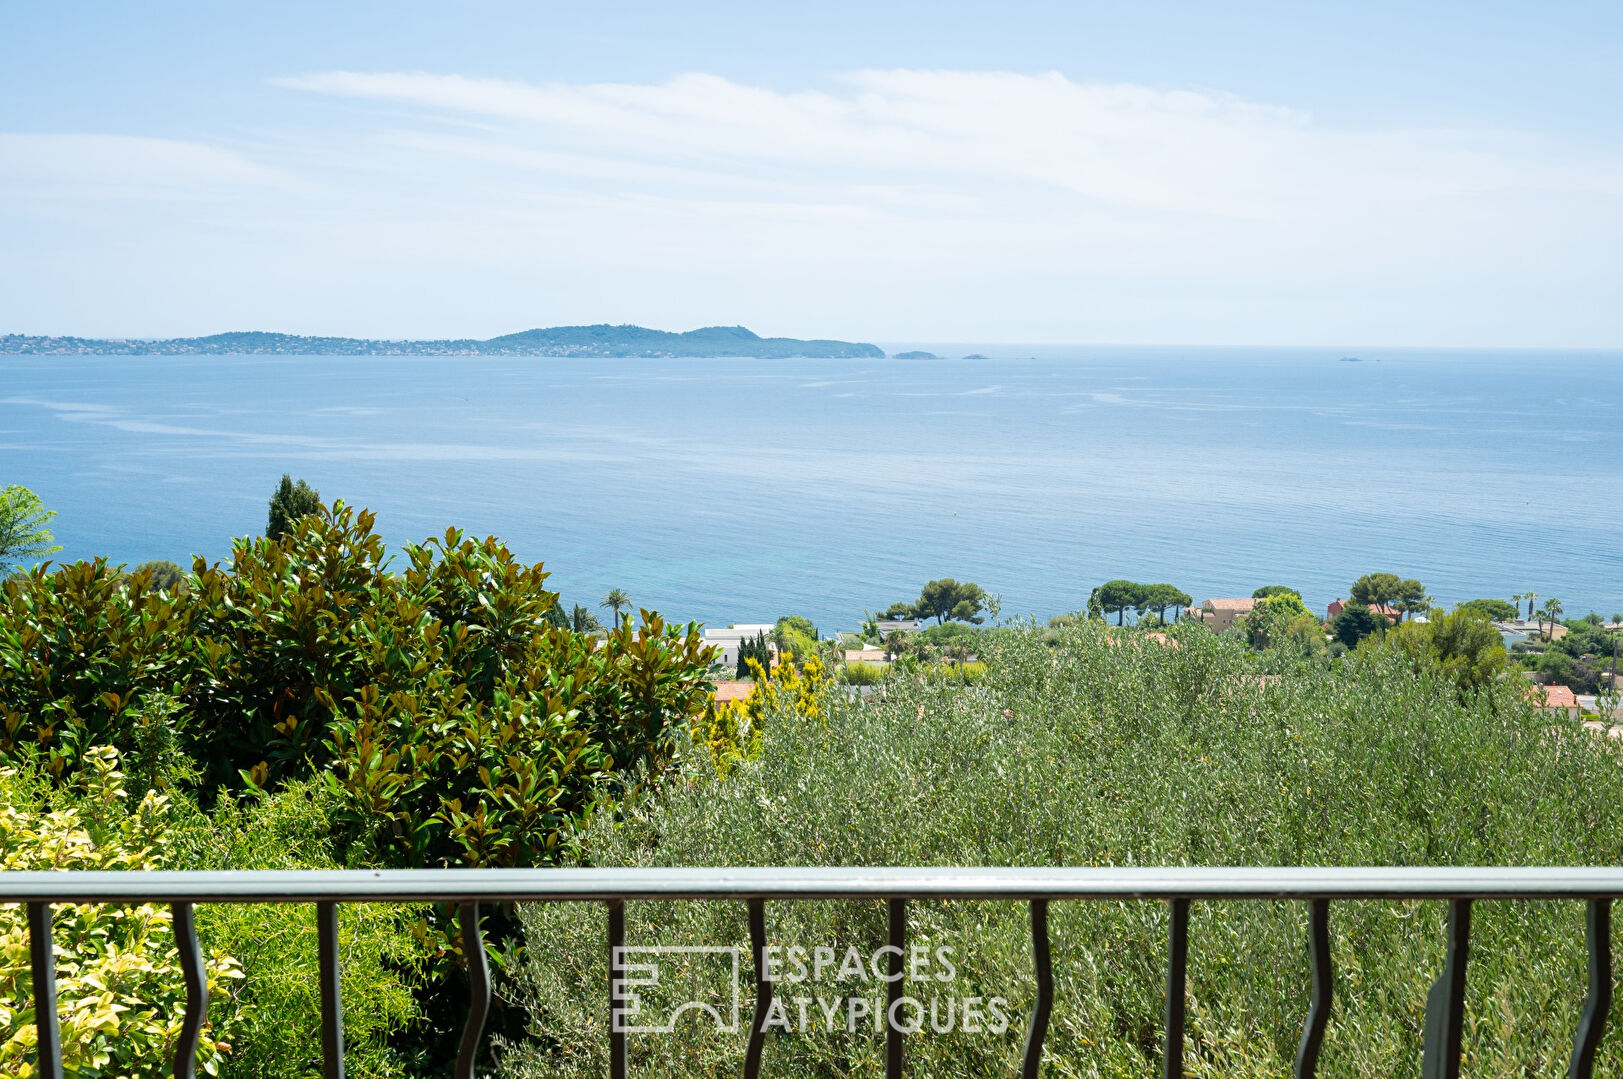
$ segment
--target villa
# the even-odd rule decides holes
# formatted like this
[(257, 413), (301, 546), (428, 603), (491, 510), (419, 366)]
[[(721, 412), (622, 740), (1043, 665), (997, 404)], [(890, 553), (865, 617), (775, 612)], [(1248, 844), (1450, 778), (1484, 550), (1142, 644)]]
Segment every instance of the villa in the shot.
[(1255, 598), (1214, 598), (1208, 599), (1190, 613), (1210, 627), (1214, 632), (1221, 633), (1233, 627), (1243, 617), (1251, 612), (1259, 601)]
[(1537, 685), (1529, 688), (1529, 696), (1541, 710), (1562, 712), (1571, 718), (1577, 719), (1580, 714), (1580, 705), (1572, 688), (1562, 685)]
[[(1367, 606), (1371, 612), (1385, 617), (1390, 621), (1395, 623), (1403, 620), (1403, 613), (1396, 609), (1384, 604), (1371, 604)], [(1330, 603), (1327, 607), (1326, 623), (1331, 622), (1347, 607), (1355, 605), (1337, 598)]]
[(703, 639), (705, 644), (719, 648), (722, 653), (721, 664), (730, 667), (737, 667), (739, 646), (742, 640), (753, 640), (759, 635), (765, 635), (770, 643), (775, 626), (772, 622), (761, 624), (738, 624), (723, 628), (704, 628)]

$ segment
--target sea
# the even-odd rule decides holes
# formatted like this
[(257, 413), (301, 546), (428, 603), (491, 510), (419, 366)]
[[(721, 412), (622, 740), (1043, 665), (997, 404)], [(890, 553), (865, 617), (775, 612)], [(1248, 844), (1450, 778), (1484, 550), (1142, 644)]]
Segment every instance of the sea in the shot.
[(113, 562), (228, 560), (233, 539), (264, 530), (270, 493), (284, 472), (374, 513), (392, 547), (457, 529), (500, 537), (524, 560), (544, 562), (565, 602), (594, 606), (613, 587), (670, 619), (722, 626), (802, 613), (826, 633), (847, 628), (941, 576), (976, 582), (998, 597), (1002, 620), (1081, 610), (1092, 587), (1109, 578), (1172, 582), (1195, 598), (1247, 596), (1260, 585), (1289, 584), (1319, 610), (1367, 571), (1419, 578), (1440, 604), (1527, 592), (1560, 599), (1568, 615), (1623, 611), (1623, 352), (1121, 347), (898, 343), (942, 358), (813, 360), (247, 356), (0, 356), (0, 483), (31, 487), (52, 510), (60, 560), (105, 556)]

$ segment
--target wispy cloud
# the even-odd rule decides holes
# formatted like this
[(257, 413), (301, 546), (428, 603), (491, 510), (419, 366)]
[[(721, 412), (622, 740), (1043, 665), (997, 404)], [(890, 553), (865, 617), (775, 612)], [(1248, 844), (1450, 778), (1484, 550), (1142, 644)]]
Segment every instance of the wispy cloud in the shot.
[[(213, 142), (120, 135), (0, 134), (0, 226), (11, 247), (0, 268), (9, 326), (146, 336), (254, 326), (379, 336), (478, 336), (552, 322), (625, 320), (676, 327), (745, 320), (764, 332), (887, 339), (1551, 344), (1623, 340), (1623, 313), (1610, 294), (1623, 270), (1623, 144), (1496, 129), (1417, 129), (1394, 123), (1352, 129), (1298, 109), (1227, 94), (1078, 81), (1061, 74), (868, 69), (785, 90), (699, 73), (648, 83), (538, 83), (419, 72), (322, 71), (275, 79), (270, 120)], [(93, 289), (102, 318), (88, 326), (78, 297), (54, 279)]]
[(259, 163), (233, 150), (197, 142), (115, 134), (15, 133), (0, 132), (0, 186), (14, 193), (67, 197), (94, 193), (140, 197), (195, 197), (200, 190), (289, 185), (295, 181), (285, 171)]
[[(854, 72), (839, 78), (833, 89), (784, 92), (739, 84), (713, 75), (691, 74), (662, 83), (540, 84), (423, 73), (328, 72), (278, 79), (289, 88), (511, 123), (507, 138), (542, 144), (548, 151), (635, 157), (670, 169), (784, 169), (788, 180), (837, 186), (843, 197), (890, 190), (897, 176), (959, 192), (993, 183), (1028, 185), (1104, 204), (1159, 211), (1258, 218), (1345, 212), (1346, 206), (1422, 202), (1579, 180), (1539, 157), (1539, 148), (1504, 133), (1452, 131), (1350, 131), (1327, 128), (1300, 111), (1218, 94), (1075, 82), (1059, 74), (895, 70)], [(1623, 174), (1613, 162), (1600, 180), (1614, 190), (1623, 188)], [(1581, 183), (1598, 179), (1586, 167)]]

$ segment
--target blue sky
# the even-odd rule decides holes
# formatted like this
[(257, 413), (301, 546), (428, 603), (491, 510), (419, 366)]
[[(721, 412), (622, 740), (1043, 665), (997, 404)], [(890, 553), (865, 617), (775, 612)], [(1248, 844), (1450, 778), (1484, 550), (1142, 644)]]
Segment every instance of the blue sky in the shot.
[(814, 4), (471, 4), (8, 4), (0, 27), (0, 331), (146, 336), (254, 328), (383, 336), (481, 336), (546, 324), (623, 320), (672, 328), (740, 321), (764, 333), (903, 340), (1138, 342), (1238, 344), (1623, 345), (1623, 124), (1623, 4)]

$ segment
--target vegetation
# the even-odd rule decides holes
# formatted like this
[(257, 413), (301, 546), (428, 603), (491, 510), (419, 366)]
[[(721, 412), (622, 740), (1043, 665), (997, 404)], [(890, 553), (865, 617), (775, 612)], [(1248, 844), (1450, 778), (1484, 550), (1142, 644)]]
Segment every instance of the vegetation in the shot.
[[(59, 1014), (64, 1067), (77, 1076), (162, 1076), (180, 1032), (185, 992), (168, 909), (163, 905), (111, 906), (76, 904), (53, 908), (55, 930), (77, 943), (58, 959)], [(72, 807), (42, 814), (38, 785), (14, 769), (0, 770), (0, 870), (150, 870), (166, 861), (165, 796), (149, 790), (133, 812), (128, 811), (117, 752), (105, 746), (92, 750)], [(7, 1075), (31, 1074), (36, 1041), (26, 908), (17, 905), (0, 908), (0, 1059)], [(208, 990), (217, 1017), (227, 997), (229, 981), (242, 977), (239, 962), (227, 954), (206, 958)], [(207, 1072), (217, 1071), (234, 1024), (217, 1018), (199, 1046), (199, 1062)]]
[[(576, 831), (601, 805), (630, 795), (636, 776), (657, 777), (710, 699), (705, 674), (711, 655), (694, 626), (670, 629), (655, 615), (623, 622), (601, 642), (553, 623), (557, 594), (545, 589), (545, 569), (521, 563), (495, 539), (475, 541), (455, 531), (404, 550), (404, 570), (390, 573), (372, 515), (339, 505), (297, 518), (282, 538), (240, 541), (228, 568), (197, 561), (181, 589), (153, 589), (151, 568), (125, 574), (101, 561), (35, 569), (0, 583), (0, 760), (29, 769), (58, 789), (72, 787), (110, 750), (125, 757), (132, 791), (177, 792), (217, 815), (298, 789), (320, 805), (324, 864), (407, 867), (538, 865), (573, 860)], [(433, 1066), (450, 1053), (463, 1011), (456, 997), (457, 952), (441, 913), (429, 909), (395, 930), (422, 943), (434, 975), (417, 1001), (422, 1020), (392, 1030), (394, 1055)], [(498, 911), (486, 931), (505, 945), (511, 925)], [(294, 1021), (268, 1017), (268, 1030)]]
[(1282, 589), (1260, 599), (1256, 606), (1238, 624), (1249, 645), (1259, 650), (1287, 646), (1300, 653), (1319, 654), (1326, 650), (1325, 631), (1317, 616), (1308, 610), (1294, 590)]
[(844, 684), (856, 686), (870, 686), (884, 683), (888, 672), (886, 665), (857, 661), (844, 664), (839, 671), (839, 678)]
[[(1446, 666), (1401, 646), (1414, 625), (1336, 661), (1304, 659), (1281, 667), (1278, 680), (1261, 681), (1242, 641), (1187, 624), (1172, 630), (1181, 647), (1123, 647), (1120, 631), (1086, 623), (1056, 630), (1004, 630), (985, 642), (988, 678), (969, 690), (898, 679), (864, 700), (828, 691), (820, 709), (765, 708), (759, 745), (724, 769), (697, 759), (690, 777), (614, 820), (595, 818), (583, 841), (596, 865), (1614, 865), (1623, 844), (1623, 771), (1610, 744), (1530, 709), (1515, 678), (1463, 687)], [(1191, 910), (1188, 1073), (1197, 1077), (1288, 1075), (1309, 989), (1304, 903), (1198, 902)], [(1161, 903), (1055, 903), (1050, 916), (1057, 990), (1043, 1073), (1127, 1078), (1157, 1074), (1167, 918)], [(1466, 1065), (1472, 1075), (1547, 1075), (1563, 1070), (1586, 986), (1581, 904), (1482, 902), (1476, 908), (1467, 994)], [(1320, 1075), (1353, 1076), (1417, 1074), (1425, 998), (1442, 962), (1445, 904), (1428, 902), (1337, 903), (1331, 910), (1337, 989)], [(600, 911), (568, 905), (524, 907), (530, 956), (515, 969), (515, 1005), (532, 1016), (531, 1037), (511, 1045), (500, 1064), (508, 1079), (604, 1074), (603, 927)], [(906, 1038), (910, 1074), (1016, 1074), (1032, 989), (1026, 909), (1017, 902), (910, 903), (909, 940), (955, 948), (952, 995), (1005, 996), (1013, 1022), (1005, 1034), (927, 1033)], [(886, 940), (883, 903), (768, 903), (770, 942), (873, 949)], [(628, 903), (627, 941), (641, 945), (749, 945), (741, 904)], [(765, 1056), (773, 1075), (801, 1078), (879, 1073), (884, 1048), (873, 1031), (826, 1033), (769, 1034)], [(691, 1022), (668, 1036), (631, 1039), (632, 1070), (685, 1077), (737, 1071), (744, 1041)], [(1623, 1040), (1606, 1040), (1596, 1073), (1623, 1072)], [(884, 987), (844, 981), (825, 988), (877, 999)], [(751, 969), (740, 972), (747, 1015)]]
[(166, 560), (158, 560), (140, 564), (136, 568), (136, 572), (145, 574), (149, 589), (155, 591), (167, 591), (186, 588), (186, 573), (177, 563)]
[(1457, 610), (1464, 610), (1494, 621), (1507, 621), (1516, 619), (1520, 609), (1514, 604), (1501, 599), (1484, 599), (1470, 600), (1458, 605)]
[(1186, 608), (1192, 603), (1192, 597), (1172, 585), (1163, 583), (1146, 584), (1123, 579), (1113, 579), (1095, 588), (1090, 595), (1088, 603), (1089, 617), (1101, 617), (1116, 613), (1118, 626), (1124, 624), (1126, 612), (1133, 611), (1141, 618), (1151, 612), (1155, 613), (1159, 622), (1165, 622), (1166, 610)]
[(47, 526), (57, 516), (54, 511), (45, 508), (37, 495), (26, 487), (11, 484), (0, 490), (0, 575), (6, 574), (25, 562), (39, 559), (61, 550)]
[(1385, 629), (1390, 625), (1390, 621), (1383, 615), (1376, 613), (1365, 606), (1349, 603), (1331, 622), (1331, 635), (1343, 646), (1348, 649), (1356, 648), (1364, 639)]
[(270, 500), (267, 525), (265, 535), (268, 539), (278, 540), (293, 530), (299, 520), (307, 516), (319, 514), (323, 507), (319, 493), (302, 478), (295, 482), (289, 474), (284, 474)]
[[(293, 788), (273, 798), (224, 804), (206, 817), (180, 791), (160, 792), (136, 782), (130, 764), (109, 747), (98, 747), (71, 782), (57, 785), (27, 765), (0, 770), (0, 869), (246, 869), (335, 867), (320, 792)], [(168, 906), (59, 905), (55, 917), (62, 1040), (69, 1073), (94, 1079), (117, 1076), (167, 1076), (185, 999)], [(309, 1020), (320, 1007), (315, 923), (307, 907), (203, 905), (196, 909), (212, 994), (199, 1064), (206, 1071), (257, 1079), (297, 1079), (319, 1065), (318, 1032)], [(425, 959), (421, 945), (399, 927), (399, 909), (345, 905), (340, 911), (349, 1071), (358, 1077), (404, 1077), (409, 1063), (386, 1040), (419, 1022), (412, 971)], [(6, 1075), (29, 1075), (34, 1037), (26, 930), (22, 907), (0, 910), (0, 1062)]]
[(758, 633), (755, 639), (742, 639), (739, 645), (735, 677), (740, 680), (749, 679), (755, 677), (755, 666), (764, 671), (770, 669), (772, 662), (772, 651), (764, 633)]
[(993, 599), (977, 584), (948, 578), (929, 581), (923, 588), (919, 599), (913, 603), (897, 602), (883, 612), (882, 617), (889, 619), (917, 618), (923, 620), (934, 618), (939, 624), (951, 620), (977, 624), (984, 622), (984, 615), (992, 612)]
[(1422, 583), (1414, 579), (1402, 579), (1391, 573), (1379, 572), (1364, 575), (1353, 582), (1349, 594), (1351, 604), (1374, 607), (1385, 606), (1397, 612), (1401, 621), (1406, 614), (1421, 613), (1429, 608), (1430, 600)]
[(609, 591), (599, 605), (603, 609), (611, 611), (612, 615), (614, 628), (618, 629), (621, 621), (622, 611), (629, 609), (633, 606), (630, 596), (623, 589), (615, 588)]
[(820, 636), (816, 627), (810, 620), (802, 616), (791, 615), (778, 618), (772, 633), (772, 641), (781, 654), (794, 658), (797, 662), (807, 657), (818, 654)]
[(1569, 686), (1579, 693), (1595, 693), (1610, 687), (1604, 672), (1616, 669), (1619, 653), (1623, 651), (1623, 631), (1607, 629), (1598, 614), (1593, 613), (1566, 623), (1568, 632), (1559, 639), (1548, 641), (1541, 652), (1530, 656), (1528, 662), (1547, 682)]

